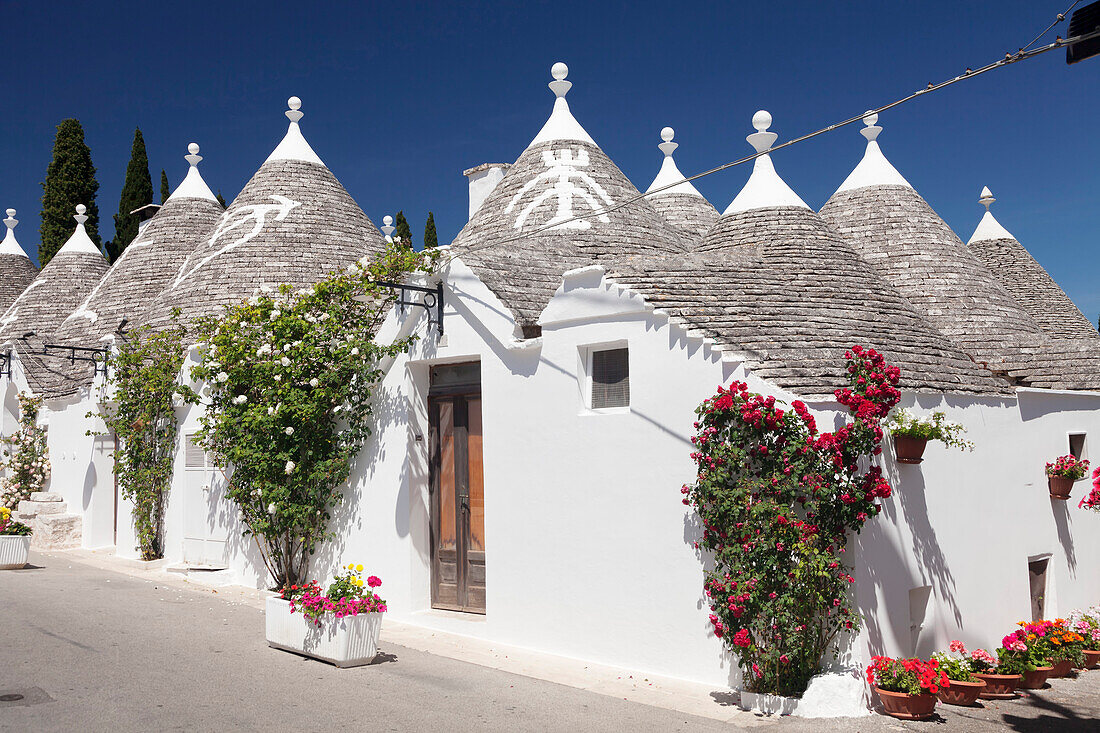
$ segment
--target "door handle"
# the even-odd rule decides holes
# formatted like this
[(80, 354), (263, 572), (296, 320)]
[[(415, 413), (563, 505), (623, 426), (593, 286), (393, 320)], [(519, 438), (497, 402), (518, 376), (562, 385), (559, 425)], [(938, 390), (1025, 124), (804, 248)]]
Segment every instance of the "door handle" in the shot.
[(201, 487), (203, 492), (208, 492), (211, 490), (211, 486), (208, 484), (206, 484)]

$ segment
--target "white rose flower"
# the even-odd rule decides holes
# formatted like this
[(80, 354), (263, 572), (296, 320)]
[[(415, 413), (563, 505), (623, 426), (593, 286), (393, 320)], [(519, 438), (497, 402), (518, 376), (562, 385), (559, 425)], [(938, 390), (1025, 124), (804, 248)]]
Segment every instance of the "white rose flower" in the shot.
[(255, 306), (259, 304), (260, 300), (258, 296), (254, 295), (248, 299), (248, 304), (251, 306)]
[(289, 342), (288, 344), (284, 344), (283, 349), (284, 352), (288, 352), (292, 347), (292, 346)]
[(359, 347), (352, 347), (350, 354), (354, 356), (358, 356), (360, 352), (358, 348)]
[(295, 470), (296, 464), (292, 461), (288, 460), (285, 465), (285, 469), (284, 470), (287, 475), (291, 474)]
[(349, 275), (355, 275), (359, 273), (359, 268), (356, 264), (352, 264), (347, 267), (346, 272)]
[(274, 414), (275, 410), (274, 408), (269, 406), (267, 409), (267, 412), (269, 416)]
[(276, 503), (272, 503), (268, 505), (268, 511), (269, 515), (274, 515), (276, 510)]
[(286, 427), (284, 431), (286, 435), (291, 436), (294, 432), (294, 428), (292, 427)]
[(282, 377), (278, 374), (277, 374), (275, 375), (274, 376), (274, 381), (279, 382), (281, 382)]
[(280, 359), (280, 363), (285, 367), (289, 367), (291, 363), (291, 361), (288, 357), (284, 356)]
[(219, 383), (224, 383), (229, 379), (228, 374), (224, 372), (219, 372), (216, 378)]
[(246, 403), (248, 399), (246, 395), (239, 395), (232, 401), (236, 404), (242, 404)]
[(319, 386), (319, 381), (317, 378), (313, 378), (309, 380), (309, 384), (310, 386), (315, 388)]

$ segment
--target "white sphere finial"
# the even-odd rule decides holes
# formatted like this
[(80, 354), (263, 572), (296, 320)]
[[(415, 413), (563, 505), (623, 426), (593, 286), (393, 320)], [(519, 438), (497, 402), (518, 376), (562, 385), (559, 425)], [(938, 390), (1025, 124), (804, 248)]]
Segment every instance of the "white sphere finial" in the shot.
[(302, 104), (301, 99), (296, 96), (292, 96), (287, 100), (288, 107), (292, 110), (299, 110)]
[(16, 209), (12, 208), (8, 208), (6, 211), (7, 216), (10, 218), (14, 218), (16, 215)]
[(865, 115), (862, 120), (866, 126), (870, 127), (876, 125), (878, 120), (878, 114), (870, 111), (868, 111)]
[(658, 146), (659, 150), (667, 157), (671, 156), (678, 146), (678, 143), (673, 142), (675, 132), (672, 127), (666, 126), (661, 130), (660, 135), (663, 141)]
[(302, 103), (300, 98), (296, 96), (293, 96), (288, 99), (287, 104), (289, 109), (285, 114), (287, 118), (291, 120), (292, 123), (296, 123), (305, 115), (300, 110)]
[(383, 217), (383, 222), (385, 226), (389, 226), (392, 225), (393, 221), (393, 217), (388, 215), (387, 215)]
[(86, 214), (87, 207), (83, 204), (77, 204), (75, 208), (76, 212), (77, 212), (74, 218), (78, 224), (82, 227), (89, 217)]
[(395, 230), (393, 223), (393, 217), (389, 215), (385, 215), (383, 218), (383, 226), (380, 228), (387, 241), (392, 241), (392, 236)]
[(759, 110), (754, 115), (752, 119), (752, 123), (755, 129), (759, 132), (766, 132), (773, 122), (772, 117), (768, 111), (764, 110)]
[(568, 66), (562, 62), (557, 62), (552, 66), (551, 73), (554, 79), (560, 81), (565, 79), (568, 74)]
[(84, 204), (78, 204), (75, 208), (76, 212), (81, 215), (85, 214), (87, 209)]
[(184, 156), (186, 161), (192, 166), (196, 166), (203, 158), (199, 155), (200, 147), (197, 143), (193, 142), (188, 145), (189, 155)]
[(200, 150), (200, 146), (197, 143), (193, 142), (188, 145), (188, 150), (190, 154), (195, 155), (199, 154)]
[(665, 142), (670, 142), (673, 140), (675, 133), (674, 128), (667, 126), (661, 130), (660, 135), (661, 139)]
[(878, 113), (868, 110), (862, 120), (866, 124), (864, 128), (860, 130), (860, 134), (869, 142), (875, 142), (882, 128), (877, 125), (878, 119)]
[(15, 219), (16, 211), (13, 207), (6, 210), (7, 218), (3, 220), (8, 230), (13, 230), (18, 223), (18, 219)]
[(558, 99), (563, 99), (572, 86), (572, 82), (567, 81), (568, 68), (566, 64), (562, 62), (557, 62), (552, 66), (551, 73), (554, 78), (548, 85)]

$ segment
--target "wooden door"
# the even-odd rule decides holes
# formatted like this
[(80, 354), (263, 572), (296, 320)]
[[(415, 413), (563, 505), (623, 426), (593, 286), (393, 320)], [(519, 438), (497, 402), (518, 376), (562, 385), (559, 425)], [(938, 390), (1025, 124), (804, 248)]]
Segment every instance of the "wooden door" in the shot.
[(431, 473), (432, 607), (485, 614), (485, 537), (481, 397), (467, 388), (463, 390), (453, 388), (445, 391), (465, 393), (429, 395)]

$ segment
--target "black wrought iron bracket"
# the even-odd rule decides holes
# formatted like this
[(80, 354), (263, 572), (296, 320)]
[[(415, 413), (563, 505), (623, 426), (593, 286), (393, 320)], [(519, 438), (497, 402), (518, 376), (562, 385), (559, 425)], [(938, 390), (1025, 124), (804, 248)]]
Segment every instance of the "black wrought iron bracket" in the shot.
[[(427, 313), (429, 330), (434, 323), (437, 330), (438, 335), (442, 336), (444, 332), (443, 320), (444, 306), (443, 283), (439, 282), (435, 287), (429, 287), (391, 282), (378, 282), (377, 285), (401, 290), (397, 304), (402, 310), (407, 306), (416, 306), (424, 308)], [(412, 293), (423, 293), (423, 300), (416, 300), (412, 297)]]
[(13, 354), (12, 350), (9, 349), (0, 354), (0, 377), (6, 377), (11, 378), (12, 374), (12, 366)]
[(59, 344), (44, 344), (38, 355), (47, 357), (68, 359), (73, 366), (78, 362), (88, 362), (94, 365), (96, 374), (100, 373), (107, 374), (107, 364), (110, 352), (110, 346), (98, 348)]

